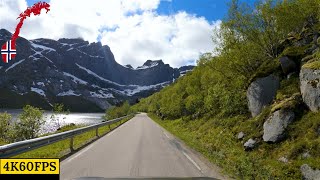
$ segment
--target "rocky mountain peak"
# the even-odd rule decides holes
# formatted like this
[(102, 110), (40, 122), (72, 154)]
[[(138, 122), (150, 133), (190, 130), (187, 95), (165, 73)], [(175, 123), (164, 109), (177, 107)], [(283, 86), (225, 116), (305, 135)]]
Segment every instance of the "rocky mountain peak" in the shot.
[[(6, 93), (0, 94), (4, 107), (21, 108), (27, 103), (49, 109), (51, 105), (58, 102), (66, 105), (70, 110), (79, 111), (90, 111), (103, 110), (112, 104), (116, 104), (124, 100), (135, 102), (138, 98), (145, 97), (169, 84), (175, 79), (181, 76), (180, 70), (164, 64), (162, 60), (148, 60), (140, 68), (134, 69), (131, 65), (123, 66), (117, 63), (109, 46), (103, 45), (99, 42), (90, 43), (81, 39), (68, 39), (64, 38), (57, 40), (40, 38), (40, 39), (29, 40), (19, 37), (17, 40), (17, 54), (16, 58), (8, 63), (0, 65), (0, 89)], [(11, 33), (3, 28), (0, 32), (0, 44), (11, 38)], [(12, 97), (17, 97), (17, 99), (12, 99)]]
[(0, 29), (0, 38), (3, 39), (10, 39), (10, 38), (12, 35), (13, 34), (8, 31), (9, 30), (4, 29)]

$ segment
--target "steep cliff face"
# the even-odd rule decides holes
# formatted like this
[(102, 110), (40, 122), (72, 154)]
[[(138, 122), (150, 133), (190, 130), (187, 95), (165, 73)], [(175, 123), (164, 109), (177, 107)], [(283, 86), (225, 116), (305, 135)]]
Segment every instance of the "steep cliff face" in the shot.
[[(162, 60), (154, 61), (149, 60), (142, 66), (135, 69), (131, 67), (125, 67), (117, 63), (109, 47), (100, 43), (92, 43), (79, 39), (59, 39), (58, 41), (47, 39), (28, 40), (21, 37), (17, 39), (17, 57), (12, 61), (7, 64), (3, 63), (0, 64), (0, 87), (4, 93), (0, 94), (0, 99), (2, 108), (20, 108), (26, 104), (31, 104), (40, 106), (49, 110), (51, 105), (58, 102), (63, 103), (71, 110), (78, 111), (98, 111), (103, 110), (113, 104), (117, 104), (121, 101), (126, 100), (133, 102), (142, 97), (145, 97), (169, 84), (181, 75), (179, 69), (170, 67), (168, 64), (164, 64)], [(3, 44), (11, 38), (11, 33), (1, 28), (0, 33), (0, 44)], [(187, 67), (188, 71), (194, 67)]]

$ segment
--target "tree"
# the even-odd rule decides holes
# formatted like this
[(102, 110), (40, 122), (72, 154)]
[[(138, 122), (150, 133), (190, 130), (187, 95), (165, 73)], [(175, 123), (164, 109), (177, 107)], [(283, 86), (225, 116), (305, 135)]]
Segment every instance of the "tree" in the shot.
[(0, 138), (4, 140), (6, 140), (8, 136), (9, 131), (10, 121), (12, 117), (11, 115), (5, 112), (6, 113), (0, 113)]
[(52, 124), (53, 122), (53, 128), (54, 126), (55, 130), (59, 130), (61, 127), (62, 120), (66, 119), (65, 118), (64, 116), (62, 119), (61, 115), (66, 114), (66, 115), (69, 114), (69, 110), (65, 110), (65, 108), (63, 104), (62, 104), (56, 103), (58, 104), (54, 104), (53, 107), (52, 115), (50, 117)]
[(35, 138), (39, 134), (41, 127), (44, 123), (45, 122), (43, 118), (43, 112), (41, 109), (27, 105), (23, 108), (23, 112), (19, 115), (19, 119), (13, 124), (13, 127), (11, 135), (11, 141), (18, 141)]

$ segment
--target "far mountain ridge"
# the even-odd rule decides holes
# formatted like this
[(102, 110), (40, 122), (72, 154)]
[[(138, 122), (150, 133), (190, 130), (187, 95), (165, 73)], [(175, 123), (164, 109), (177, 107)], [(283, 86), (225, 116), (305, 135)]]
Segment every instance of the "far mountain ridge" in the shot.
[[(3, 92), (0, 96), (1, 104), (2, 108), (20, 108), (26, 104), (36, 105), (49, 110), (54, 103), (64, 103), (70, 110), (79, 111), (99, 111), (104, 110), (111, 105), (127, 100), (134, 102), (143, 97), (147, 96), (169, 84), (185, 73), (178, 68), (172, 68), (169, 64), (164, 64), (162, 60), (148, 60), (141, 66), (135, 69), (130, 65), (123, 66), (117, 63), (109, 46), (103, 45), (99, 42), (90, 43), (81, 39), (70, 39), (62, 38), (58, 40), (44, 39), (44, 38), (28, 40), (20, 36), (17, 40), (17, 55), (15, 59), (7, 64), (1, 62), (0, 69), (0, 88)], [(3, 44), (10, 39), (12, 34), (4, 29), (0, 29), (0, 44)], [(193, 67), (186, 67), (192, 71)], [(81, 106), (78, 104), (82, 102)]]

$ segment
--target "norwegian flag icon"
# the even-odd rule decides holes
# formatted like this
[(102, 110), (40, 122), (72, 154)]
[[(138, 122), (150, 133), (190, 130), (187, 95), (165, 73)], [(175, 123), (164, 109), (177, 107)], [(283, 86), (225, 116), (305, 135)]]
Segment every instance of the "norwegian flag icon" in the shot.
[(1, 48), (1, 51), (2, 59), (4, 63), (7, 63), (15, 58), (16, 54), (16, 50), (15, 43), (11, 43), (13, 42), (11, 40), (7, 41)]

